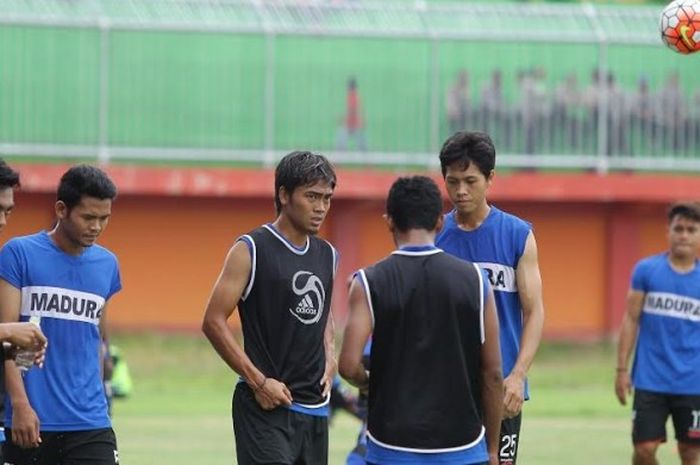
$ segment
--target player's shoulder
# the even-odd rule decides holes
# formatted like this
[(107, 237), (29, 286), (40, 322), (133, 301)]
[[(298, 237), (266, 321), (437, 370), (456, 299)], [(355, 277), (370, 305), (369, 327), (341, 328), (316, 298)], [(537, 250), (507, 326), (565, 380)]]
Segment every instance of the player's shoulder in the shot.
[(498, 221), (506, 226), (511, 229), (525, 231), (529, 232), (532, 228), (532, 224), (531, 223), (516, 215), (506, 211), (502, 210), (495, 206), (491, 205), (492, 213)]
[(99, 244), (94, 244), (88, 249), (92, 257), (103, 260), (111, 262), (118, 263), (118, 259), (115, 253), (109, 249)]
[(460, 272), (468, 272), (479, 270), (473, 262), (458, 257), (452, 254), (443, 252), (435, 255), (435, 259), (440, 261), (440, 266), (449, 273), (456, 271)]
[(247, 238), (250, 240), (254, 240), (259, 239), (263, 237), (273, 236), (275, 234), (272, 230), (270, 225), (265, 224), (247, 232), (238, 238)]
[(363, 268), (358, 271), (370, 272), (383, 269), (387, 267), (393, 266), (396, 259), (396, 256), (393, 254), (389, 254), (381, 259)]
[(256, 253), (257, 248), (259, 244), (263, 239), (272, 233), (265, 228), (263, 224), (260, 226), (236, 237), (231, 248), (242, 245), (248, 250), (251, 255)]
[(314, 235), (310, 235), (309, 238), (311, 244), (317, 245), (317, 246), (329, 249), (335, 250), (335, 248), (330, 241), (329, 241), (325, 239)]
[(645, 257), (641, 259), (637, 262), (635, 267), (637, 271), (649, 271), (665, 265), (667, 260), (667, 253), (660, 253), (658, 254), (652, 255)]
[(405, 268), (402, 268), (404, 257), (404, 255), (396, 254), (392, 252), (375, 262), (361, 269), (364, 274), (369, 276), (399, 273), (405, 272)]
[(3, 248), (12, 249), (23, 249), (35, 247), (46, 243), (46, 233), (42, 231), (42, 232), (35, 233), (27, 235), (17, 236), (10, 239), (4, 244)]
[(270, 245), (281, 243), (288, 247), (294, 247), (270, 222), (259, 226), (238, 237), (235, 242), (244, 242), (250, 249), (265, 249)]

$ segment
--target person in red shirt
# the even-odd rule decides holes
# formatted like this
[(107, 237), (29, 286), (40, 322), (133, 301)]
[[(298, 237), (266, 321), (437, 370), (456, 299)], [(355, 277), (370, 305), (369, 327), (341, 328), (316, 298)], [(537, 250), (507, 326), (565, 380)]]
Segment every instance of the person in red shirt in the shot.
[(367, 151), (367, 145), (364, 130), (364, 122), (361, 115), (361, 106), (360, 99), (357, 87), (357, 80), (353, 77), (349, 77), (346, 98), (346, 113), (343, 119), (343, 123), (339, 130), (336, 140), (336, 149), (342, 151), (348, 150), (348, 146), (351, 139), (353, 140), (355, 150), (360, 151)]

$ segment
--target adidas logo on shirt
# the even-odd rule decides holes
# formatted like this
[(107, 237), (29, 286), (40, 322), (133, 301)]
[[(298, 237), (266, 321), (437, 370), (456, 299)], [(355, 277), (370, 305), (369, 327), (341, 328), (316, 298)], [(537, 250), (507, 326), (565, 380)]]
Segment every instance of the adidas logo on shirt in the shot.
[(320, 319), (322, 315), (325, 301), (325, 291), (321, 279), (316, 276), (312, 273), (307, 271), (299, 271), (292, 277), (292, 289), (295, 294), (301, 297), (299, 302), (294, 309), (290, 308), (289, 311), (302, 323), (308, 325), (317, 323)]
[(296, 308), (295, 312), (298, 314), (305, 314), (314, 315), (317, 313), (317, 309), (313, 305), (313, 304), (309, 295), (305, 295), (299, 303)]

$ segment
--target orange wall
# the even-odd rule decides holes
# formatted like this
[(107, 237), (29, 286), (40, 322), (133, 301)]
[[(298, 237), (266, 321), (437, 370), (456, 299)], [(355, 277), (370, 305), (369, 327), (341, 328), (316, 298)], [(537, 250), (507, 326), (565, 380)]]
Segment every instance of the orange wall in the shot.
[(211, 288), (221, 268), (226, 254), (236, 237), (267, 221), (274, 209), (271, 202), (238, 201), (227, 199), (210, 199), (159, 197), (128, 197), (118, 199), (114, 207), (114, 217), (102, 243), (118, 254), (120, 260), (124, 290), (116, 297), (110, 318), (113, 325), (132, 327), (136, 326), (176, 328), (197, 328)]
[(667, 238), (666, 205), (656, 205), (640, 211), (640, 249), (643, 256), (650, 255), (659, 253), (665, 251), (668, 247)]
[(543, 295), (546, 313), (545, 332), (552, 336), (560, 337), (589, 335), (599, 333), (604, 324), (605, 284), (605, 265), (606, 241), (604, 209), (597, 205), (555, 204), (524, 205), (520, 204), (505, 204), (501, 207), (531, 222), (534, 228), (543, 283)]
[[(273, 218), (274, 211), (271, 199), (239, 199), (150, 196), (121, 196), (114, 205), (113, 217), (100, 242), (115, 252), (120, 259), (124, 289), (112, 301), (109, 314), (111, 326), (120, 328), (166, 328), (195, 330), (199, 327), (203, 310), (226, 253), (236, 237)], [(629, 278), (629, 265), (610, 267), (611, 260), (616, 260), (615, 250), (610, 247), (610, 221), (623, 210), (626, 216), (624, 223), (638, 233), (638, 244), (627, 251), (628, 262), (665, 248), (665, 226), (664, 207), (657, 204), (627, 205), (594, 203), (538, 202), (501, 202), (498, 206), (517, 214), (533, 223), (538, 245), (546, 311), (545, 333), (551, 337), (601, 337), (617, 327), (620, 302)], [(344, 323), (345, 313), (344, 299), (346, 277), (353, 271), (380, 258), (393, 249), (393, 245), (382, 218), (384, 201), (339, 199), (335, 201), (323, 233), (341, 252), (341, 266), (335, 290), (334, 306), (338, 323)], [(18, 192), (16, 200), (17, 208), (2, 239), (50, 227), (52, 220), (53, 195)], [(611, 280), (610, 269), (619, 269), (618, 281)]]

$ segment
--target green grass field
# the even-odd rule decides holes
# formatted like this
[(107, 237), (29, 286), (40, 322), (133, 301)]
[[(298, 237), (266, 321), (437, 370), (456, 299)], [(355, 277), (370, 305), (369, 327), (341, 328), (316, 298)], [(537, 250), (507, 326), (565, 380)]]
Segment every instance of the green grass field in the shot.
[[(134, 393), (129, 399), (116, 401), (114, 408), (114, 426), (117, 433), (122, 463), (130, 465), (150, 465), (158, 463), (172, 465), (231, 465), (236, 463), (230, 413), (231, 394), (236, 378), (203, 339), (195, 336), (154, 335), (150, 334), (127, 335), (121, 334), (112, 339), (120, 347), (129, 364), (135, 385)], [(614, 347), (605, 345), (583, 346), (548, 344), (543, 347), (531, 372), (532, 400), (525, 405), (519, 465), (560, 465), (621, 464), (630, 463), (630, 408), (620, 407), (614, 397), (612, 386), (614, 373)], [(342, 414), (335, 418), (330, 432), (330, 465), (340, 465), (354, 442), (359, 424), (354, 419)], [(675, 446), (673, 442), (661, 448), (660, 463), (679, 463), (675, 456)]]

